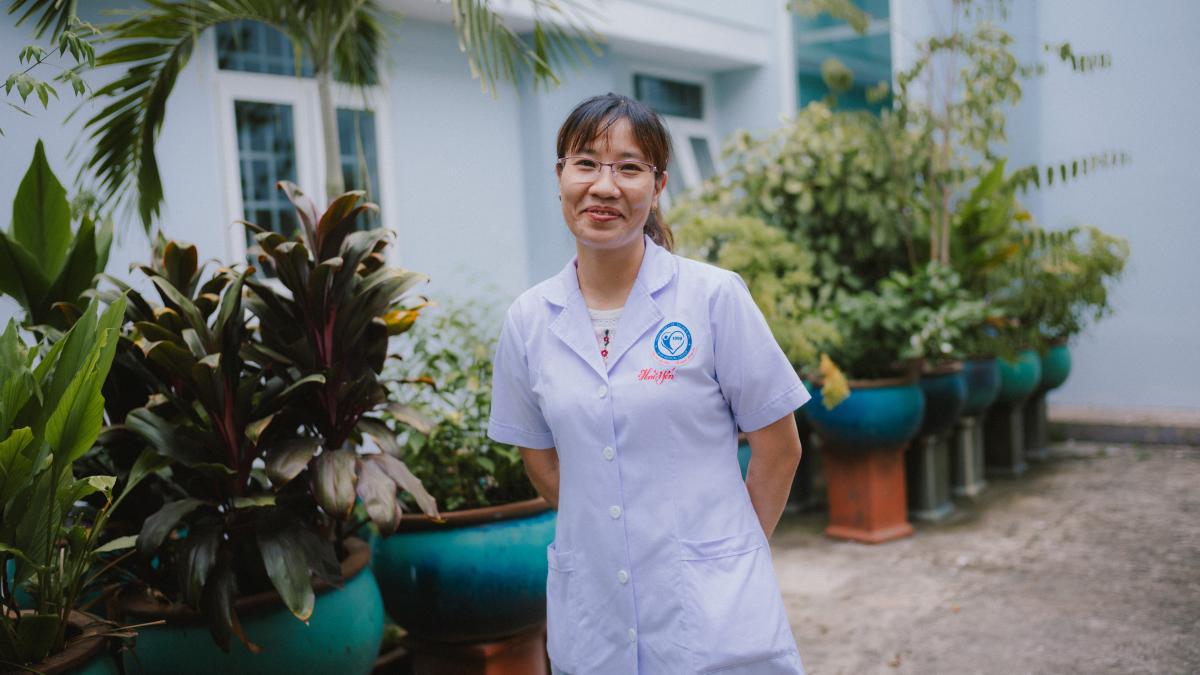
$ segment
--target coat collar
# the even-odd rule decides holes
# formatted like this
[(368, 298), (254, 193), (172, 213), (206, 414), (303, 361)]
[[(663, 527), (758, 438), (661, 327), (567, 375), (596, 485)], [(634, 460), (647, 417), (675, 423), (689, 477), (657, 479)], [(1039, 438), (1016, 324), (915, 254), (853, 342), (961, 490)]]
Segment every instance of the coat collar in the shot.
[(645, 251), (640, 268), (615, 331), (614, 341), (609, 350), (607, 366), (599, 353), (589, 314), (579, 286), (576, 269), (577, 256), (573, 258), (543, 291), (543, 298), (562, 310), (550, 327), (552, 332), (603, 377), (615, 366), (623, 354), (649, 329), (664, 318), (652, 295), (662, 289), (675, 276), (677, 263), (673, 255), (652, 241), (649, 236), (644, 236)]

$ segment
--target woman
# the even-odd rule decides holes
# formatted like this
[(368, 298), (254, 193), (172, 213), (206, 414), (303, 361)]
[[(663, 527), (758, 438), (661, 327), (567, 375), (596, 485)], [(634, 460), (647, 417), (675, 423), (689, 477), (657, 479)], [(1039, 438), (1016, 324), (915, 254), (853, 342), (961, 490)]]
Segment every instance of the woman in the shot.
[[(774, 576), (767, 540), (783, 510), (801, 451), (793, 411), (810, 398), (772, 335), (739, 275), (670, 254), (671, 235), (658, 216), (658, 203), (668, 179), (669, 137), (660, 119), (646, 105), (610, 93), (584, 101), (571, 112), (559, 132), (557, 169), (564, 221), (576, 240), (577, 255), (558, 275), (521, 294), (508, 311), (495, 358), (490, 438), (520, 447), (527, 472), (540, 493), (559, 510), (555, 541), (548, 549), (548, 650), (554, 671), (578, 675), (640, 673), (802, 674), (803, 670)], [(748, 433), (753, 457), (743, 484), (736, 454), (738, 426)]]

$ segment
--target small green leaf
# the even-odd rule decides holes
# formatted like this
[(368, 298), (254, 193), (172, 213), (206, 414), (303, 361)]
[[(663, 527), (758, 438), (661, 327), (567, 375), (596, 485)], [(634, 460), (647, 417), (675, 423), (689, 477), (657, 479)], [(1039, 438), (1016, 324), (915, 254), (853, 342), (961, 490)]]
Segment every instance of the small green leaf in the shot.
[(128, 535), (116, 538), (96, 548), (94, 554), (100, 554), (131, 549), (135, 547), (137, 542), (137, 535)]
[(243, 509), (248, 508), (256, 508), (274, 506), (276, 503), (276, 497), (272, 494), (264, 494), (248, 497), (240, 497), (233, 499), (232, 503), (235, 508)]

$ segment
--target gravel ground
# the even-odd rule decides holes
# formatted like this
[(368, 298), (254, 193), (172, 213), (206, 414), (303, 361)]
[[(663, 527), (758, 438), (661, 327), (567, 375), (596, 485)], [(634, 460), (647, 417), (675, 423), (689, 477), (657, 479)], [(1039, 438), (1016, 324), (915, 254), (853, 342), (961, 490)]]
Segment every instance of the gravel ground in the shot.
[(823, 536), (824, 514), (786, 515), (772, 540), (774, 561), (800, 651), (810, 675), (905, 674), (1123, 673), (1171, 674), (1200, 673), (1200, 448), (1149, 447), (1066, 444), (1053, 447), (1049, 461), (1032, 465), (1029, 474), (1017, 480), (994, 481), (976, 502), (960, 502), (954, 515), (938, 525), (918, 525), (914, 537), (877, 546), (832, 541)]

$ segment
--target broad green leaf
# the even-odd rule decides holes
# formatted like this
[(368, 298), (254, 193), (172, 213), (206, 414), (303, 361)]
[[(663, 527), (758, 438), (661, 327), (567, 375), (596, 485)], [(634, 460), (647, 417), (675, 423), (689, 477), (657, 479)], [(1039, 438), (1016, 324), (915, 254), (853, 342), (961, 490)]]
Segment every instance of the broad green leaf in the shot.
[(13, 204), (12, 235), (38, 262), (47, 278), (57, 277), (64, 261), (71, 238), (70, 211), (65, 190), (52, 171), (46, 159), (44, 148), (40, 139), (36, 145), (33, 159), (19, 187)]
[(230, 636), (236, 633), (245, 641), (238, 622), (234, 607), (237, 591), (237, 581), (229, 556), (218, 551), (216, 562), (204, 583), (203, 590), (200, 596), (200, 605), (207, 619), (211, 635), (219, 647), (226, 652), (229, 652)]
[(257, 527), (257, 541), (267, 573), (273, 585), (292, 613), (302, 621), (307, 622), (311, 616), (315, 600), (315, 594), (312, 587), (310, 566), (304, 550), (297, 538), (293, 525), (282, 527)]
[(305, 438), (291, 440), (269, 451), (265, 460), (267, 474), (274, 489), (278, 490), (297, 476), (306, 468), (319, 447), (321, 442), (317, 439)]
[(116, 483), (116, 477), (112, 476), (101, 476), (90, 476), (83, 479), (93, 490), (106, 494), (110, 494)]
[(101, 271), (98, 267), (94, 225), (90, 220), (84, 219), (74, 237), (64, 263), (58, 275), (54, 280), (47, 294), (47, 302), (59, 302), (76, 303), (84, 291), (92, 287), (94, 276)]
[(349, 517), (355, 501), (355, 487), (357, 476), (355, 468), (356, 456), (352, 450), (330, 451), (326, 450), (312, 463), (312, 479), (314, 495), (318, 504), (331, 516), (343, 520)]
[(37, 322), (41, 323), (41, 313), (39, 309), (43, 302), (51, 283), (41, 265), (28, 250), (4, 232), (0, 232), (0, 293), (9, 295), (16, 299), (31, 315), (38, 314)]
[(137, 539), (137, 535), (125, 535), (127, 536), (118, 537), (107, 542), (96, 548), (93, 552), (95, 555), (131, 549), (136, 546)]
[(97, 344), (91, 358), (86, 362), (83, 370), (77, 372), (47, 421), (44, 434), (47, 446), (54, 455), (56, 466), (68, 466), (90, 449), (98, 435), (103, 424), (103, 397), (99, 391), (104, 380), (95, 380), (95, 373), (102, 346)]
[(23, 457), (22, 452), (33, 439), (32, 431), (28, 426), (15, 430), (6, 438), (0, 442), (0, 509), (11, 499), (10, 489), (26, 484), (32, 477), (28, 472), (30, 468), (25, 467), (30, 463)]
[(194, 530), (179, 544), (179, 561), (178, 574), (185, 601), (192, 606), (199, 606), (202, 601), (201, 594), (217, 557), (221, 536), (220, 528), (207, 527)]
[[(139, 408), (130, 412), (126, 417), (125, 426), (151, 445), (159, 454), (192, 467), (207, 463), (208, 459), (204, 447), (190, 438), (172, 423), (145, 408)], [(151, 461), (147, 459), (147, 466), (152, 466)]]
[(138, 536), (137, 548), (140, 554), (146, 558), (150, 558), (161, 546), (166, 537), (175, 529), (180, 520), (205, 503), (201, 500), (193, 498), (188, 498), (165, 504), (160, 510), (146, 519)]

